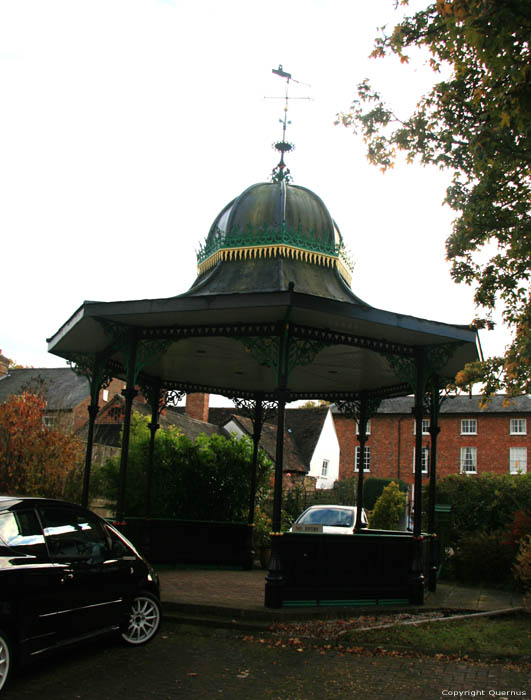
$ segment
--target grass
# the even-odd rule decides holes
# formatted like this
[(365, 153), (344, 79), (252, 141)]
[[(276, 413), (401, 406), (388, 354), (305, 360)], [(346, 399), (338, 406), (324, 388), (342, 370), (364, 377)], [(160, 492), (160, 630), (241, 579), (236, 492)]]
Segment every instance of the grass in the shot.
[(442, 653), (447, 655), (470, 656), (479, 656), (484, 655), (497, 657), (520, 656), (531, 656), (531, 628), (529, 615), (516, 615), (518, 616), (471, 619), (453, 622), (446, 621), (428, 623), (416, 626), (407, 625), (384, 629), (359, 632), (351, 631), (344, 635), (342, 643), (364, 646), (378, 646), (388, 649), (403, 649), (428, 653)]

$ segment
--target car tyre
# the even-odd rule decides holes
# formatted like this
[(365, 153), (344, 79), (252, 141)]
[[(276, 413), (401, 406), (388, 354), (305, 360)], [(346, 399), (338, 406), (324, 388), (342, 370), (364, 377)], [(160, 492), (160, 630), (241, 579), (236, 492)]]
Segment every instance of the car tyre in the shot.
[(127, 644), (136, 646), (149, 642), (156, 634), (160, 625), (161, 619), (161, 607), (159, 602), (156, 597), (147, 592), (141, 592), (135, 596), (130, 605), (127, 620), (122, 626), (120, 632), (122, 641)]
[(13, 657), (9, 637), (0, 629), (0, 691), (7, 681), (13, 661)]

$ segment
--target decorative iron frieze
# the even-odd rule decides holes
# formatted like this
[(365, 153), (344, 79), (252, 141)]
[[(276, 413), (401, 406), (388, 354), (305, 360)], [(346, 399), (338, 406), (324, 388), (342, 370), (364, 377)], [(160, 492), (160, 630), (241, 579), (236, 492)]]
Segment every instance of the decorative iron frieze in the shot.
[(326, 240), (317, 235), (316, 231), (293, 230), (283, 222), (281, 226), (255, 229), (249, 225), (245, 230), (235, 228), (228, 232), (218, 229), (213, 236), (211, 233), (196, 253), (199, 272), (203, 273), (221, 261), (276, 257), (287, 257), (323, 266), (337, 267), (349, 284), (352, 278), (353, 264), (349, 251), (342, 240), (337, 243)]
[[(312, 392), (306, 391), (292, 391), (289, 392), (289, 401), (301, 400), (304, 401), (320, 399), (326, 401), (335, 402), (342, 401), (349, 402), (361, 400), (362, 394), (365, 392), (359, 391), (338, 390), (330, 391), (321, 391), (317, 390)], [(382, 399), (407, 395), (410, 391), (409, 385), (405, 383), (394, 385), (374, 391), (366, 392), (371, 396)]]
[(347, 417), (354, 418), (359, 425), (363, 420), (368, 421), (377, 411), (382, 399), (382, 397), (365, 393), (366, 394), (361, 394), (359, 399), (348, 401), (341, 400), (336, 401), (336, 405), (340, 412)]
[(233, 324), (218, 324), (195, 326), (186, 326), (152, 327), (139, 329), (140, 333), (140, 338), (147, 340), (160, 340), (165, 339), (174, 341), (191, 338), (226, 337), (238, 338), (246, 336), (258, 337), (275, 335), (278, 331), (278, 325), (275, 323), (235, 323)]
[[(268, 401), (261, 398), (259, 399), (250, 399), (241, 397), (233, 399), (233, 402), (241, 415), (250, 419), (254, 429), (260, 431), (263, 424), (276, 415), (278, 404), (276, 401)], [(258, 401), (261, 401), (261, 409), (260, 414), (261, 418), (261, 422), (259, 426), (256, 425), (256, 419), (257, 413), (256, 409)]]
[(353, 334), (308, 326), (293, 324), (292, 329), (292, 335), (294, 338), (315, 340), (321, 342), (325, 345), (344, 345), (372, 350), (385, 355), (390, 354), (394, 354), (398, 356), (414, 356), (415, 350), (413, 346), (388, 341), (384, 339), (364, 337)]

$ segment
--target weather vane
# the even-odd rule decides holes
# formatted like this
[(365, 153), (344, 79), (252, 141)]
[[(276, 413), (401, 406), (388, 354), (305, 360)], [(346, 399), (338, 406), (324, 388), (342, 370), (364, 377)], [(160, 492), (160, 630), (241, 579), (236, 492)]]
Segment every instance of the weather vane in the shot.
[(293, 151), (295, 147), (292, 143), (286, 141), (286, 134), (287, 126), (292, 123), (287, 118), (289, 99), (300, 99), (311, 100), (311, 97), (289, 97), (289, 87), (290, 81), (303, 85), (310, 86), (292, 78), (292, 75), (284, 70), (282, 65), (279, 65), (277, 69), (272, 69), (273, 73), (286, 80), (285, 94), (283, 98), (273, 97), (266, 97), (266, 99), (284, 99), (285, 103), (284, 110), (284, 118), (279, 120), (282, 125), (282, 140), (274, 143), (273, 146), (281, 155), (279, 162), (272, 171), (272, 182), (279, 182), (283, 181), (290, 182), (292, 178), (284, 160), (284, 154)]

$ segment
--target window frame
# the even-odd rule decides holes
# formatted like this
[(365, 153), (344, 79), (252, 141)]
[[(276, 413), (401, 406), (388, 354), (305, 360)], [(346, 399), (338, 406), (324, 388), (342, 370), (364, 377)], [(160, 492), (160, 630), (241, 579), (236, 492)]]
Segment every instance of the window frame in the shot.
[(328, 477), (328, 471), (330, 460), (326, 459), (323, 459), (321, 469), (321, 476), (324, 477)]
[(44, 413), (43, 418), (42, 417), (44, 427), (49, 430), (51, 429), (55, 429), (57, 426), (57, 415), (53, 414), (53, 415)]
[[(367, 422), (366, 429), (366, 435), (370, 435), (371, 433), (371, 420), (370, 418)], [(359, 435), (359, 423), (356, 419), (355, 423), (356, 425), (356, 432), (355, 430), (356, 435)]]
[[(422, 435), (428, 436), (430, 434), (429, 430), (430, 426), (430, 419), (428, 418), (423, 418), (422, 421)], [(416, 435), (416, 420), (414, 420), (413, 423), (413, 435)], [(426, 428), (424, 427), (427, 426)]]
[[(1, 511), (0, 515), (0, 519), (6, 522), (8, 518), (15, 527), (10, 528), (15, 536), (11, 539), (2, 537), (0, 543), (4, 544), (14, 552), (25, 555), (29, 554), (35, 557), (37, 562), (46, 561), (49, 559), (49, 553), (39, 518), (34, 508), (30, 506), (18, 509)], [(29, 525), (33, 525), (33, 533), (27, 532)], [(18, 533), (14, 532), (18, 529)]]
[[(461, 420), (461, 424), (460, 426), (461, 430), (460, 435), (477, 435), (478, 433), (477, 418), (466, 418)], [(470, 428), (473, 424), (475, 430), (465, 429), (465, 426)]]
[[(364, 447), (364, 456), (363, 473), (369, 473), (371, 464), (371, 450), (370, 446), (366, 445)], [(354, 463), (354, 472), (359, 474), (360, 449), (360, 445), (355, 446)]]
[[(527, 473), (527, 447), (521, 446), (515, 447), (509, 447), (509, 473), (513, 475), (522, 473), (523, 474)], [(513, 456), (517, 451), (523, 453), (524, 457), (523, 458), (524, 463), (523, 468), (513, 468), (513, 463), (521, 460), (522, 458), (516, 460)]]
[[(477, 447), (473, 446), (464, 446), (460, 448), (460, 463), (459, 474), (476, 474), (478, 473), (477, 469), (478, 465), (477, 454)], [(467, 454), (469, 454), (471, 458), (473, 455), (474, 470), (465, 469), (467, 451), (471, 451)]]
[[(58, 563), (71, 562), (88, 562), (99, 563), (108, 557), (110, 549), (110, 540), (100, 519), (95, 514), (78, 509), (74, 507), (42, 503), (37, 508), (38, 514), (45, 540), (51, 560)], [(62, 515), (60, 519), (55, 518), (57, 524), (49, 520), (50, 513)], [(91, 534), (95, 536), (91, 538)]]
[[(426, 445), (422, 445), (422, 460), (421, 465), (422, 463), (421, 475), (429, 475), (429, 470), (430, 448)], [(416, 447), (413, 447), (413, 455), (412, 472), (415, 473), (415, 465), (416, 451)]]
[[(510, 418), (509, 435), (519, 435), (517, 436), (527, 435), (527, 422), (526, 418)], [(513, 426), (517, 423), (521, 424), (524, 430), (515, 430)]]

